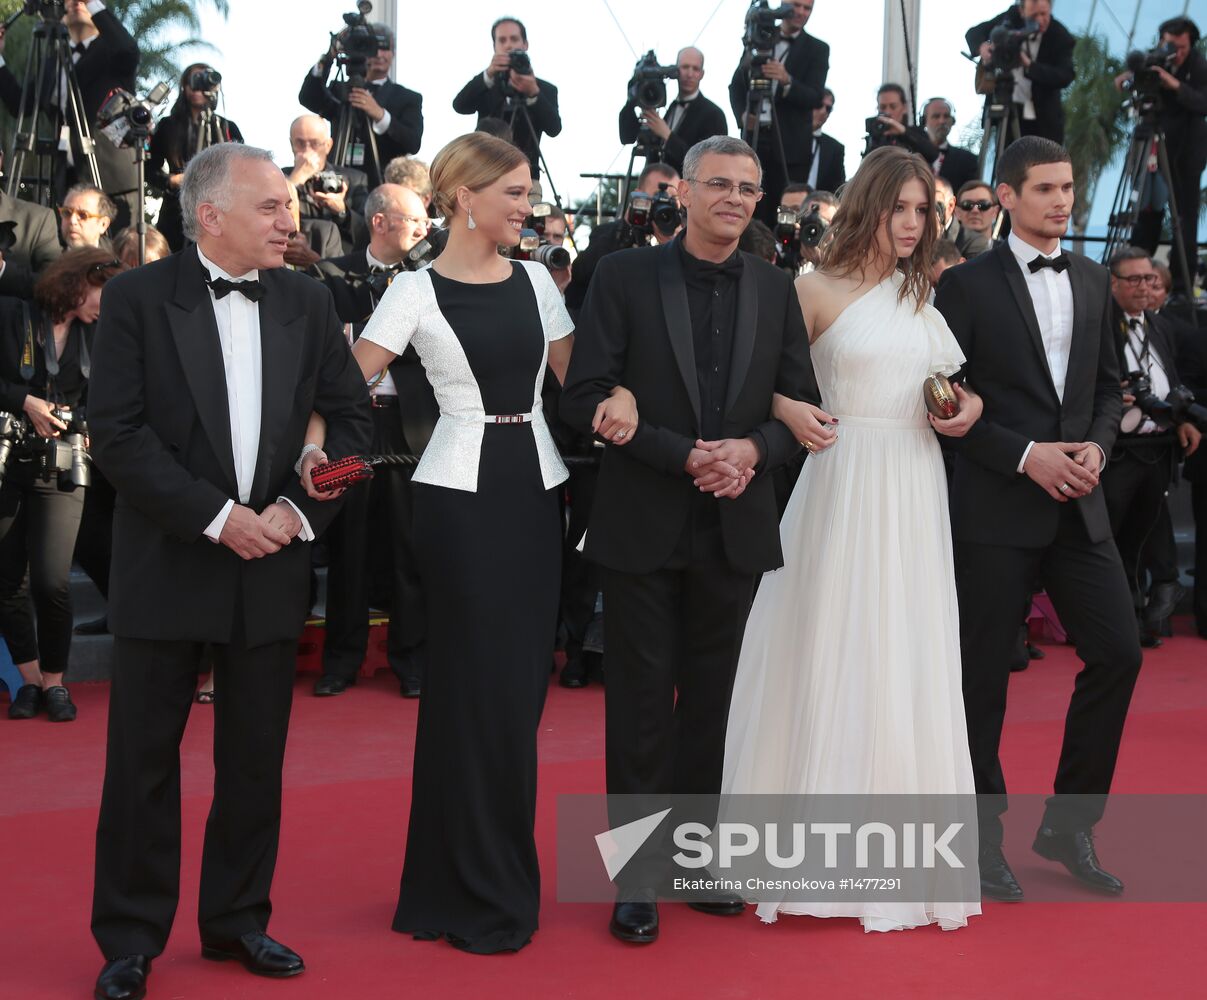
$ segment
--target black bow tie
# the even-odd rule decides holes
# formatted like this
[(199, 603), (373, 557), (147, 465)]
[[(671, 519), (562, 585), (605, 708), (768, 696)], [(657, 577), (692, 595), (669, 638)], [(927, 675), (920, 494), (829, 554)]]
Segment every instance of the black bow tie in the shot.
[(404, 266), (402, 262), (392, 265), (381, 265), (377, 264), (371, 265), (369, 270), (370, 274), (376, 274), (383, 273), (395, 275), (401, 271)]
[(81, 56), (87, 50), (87, 46), (81, 42), (71, 46), (71, 50), (74, 55)]
[(1133, 330), (1141, 330), (1143, 326), (1143, 320), (1137, 317), (1129, 317), (1127, 320), (1128, 327)]
[(252, 302), (258, 302), (266, 293), (266, 287), (257, 279), (234, 281), (223, 278), (207, 278), (206, 283), (212, 291), (216, 299), (221, 299), (235, 290), (239, 292)]
[(1059, 273), (1068, 269), (1070, 265), (1068, 253), (1062, 252), (1056, 256), (1051, 258), (1040, 255), (1028, 263), (1030, 273), (1034, 274), (1045, 268), (1050, 268)]
[(743, 272), (743, 262), (740, 254), (736, 254), (730, 258), (720, 263), (700, 261), (696, 264), (696, 272), (700, 277), (716, 281), (722, 279), (737, 280)]

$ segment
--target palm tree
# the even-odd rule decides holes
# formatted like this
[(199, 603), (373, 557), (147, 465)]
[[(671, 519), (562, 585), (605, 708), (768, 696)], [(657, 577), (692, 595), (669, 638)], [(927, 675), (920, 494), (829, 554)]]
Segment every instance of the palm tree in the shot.
[[(201, 4), (196, 0), (107, 0), (107, 4), (139, 44), (141, 55), (139, 70), (140, 90), (162, 81), (174, 84), (184, 66), (182, 50), (189, 48), (216, 49), (213, 45), (199, 38), (200, 20), (197, 9)], [(225, 18), (229, 16), (229, 0), (204, 0)]]

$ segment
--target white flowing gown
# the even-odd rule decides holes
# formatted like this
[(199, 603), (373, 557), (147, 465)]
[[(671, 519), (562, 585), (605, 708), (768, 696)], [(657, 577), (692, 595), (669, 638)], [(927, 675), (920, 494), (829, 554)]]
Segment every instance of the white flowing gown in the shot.
[[(723, 787), (726, 794), (975, 794), (962, 698), (957, 608), (945, 473), (939, 443), (925, 416), (921, 387), (928, 373), (953, 374), (965, 361), (958, 344), (938, 311), (897, 299), (902, 277), (896, 273), (849, 305), (810, 348), (824, 408), (838, 419), (838, 441), (830, 448), (807, 459), (780, 526), (786, 566), (763, 577), (746, 627), (728, 722)], [(867, 931), (909, 928), (935, 922), (947, 930), (959, 927), (980, 910), (979, 903), (759, 903), (759, 918), (772, 923), (780, 913), (859, 917)]]

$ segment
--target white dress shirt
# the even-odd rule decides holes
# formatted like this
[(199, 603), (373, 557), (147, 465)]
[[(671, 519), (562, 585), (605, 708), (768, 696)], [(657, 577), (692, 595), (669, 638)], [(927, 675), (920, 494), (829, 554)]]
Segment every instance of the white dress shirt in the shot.
[[(1130, 315), (1126, 316), (1128, 323), (1127, 341), (1124, 348), (1125, 359), (1128, 372), (1143, 371), (1150, 377), (1152, 393), (1160, 399), (1165, 399), (1169, 394), (1171, 387), (1169, 378), (1148, 337), (1152, 332), (1147, 330), (1148, 324), (1144, 315)], [(1150, 418), (1146, 417), (1134, 433), (1141, 434), (1151, 434), (1160, 432), (1161, 428)]]
[[(238, 292), (232, 292), (220, 299), (207, 287), (217, 326), (223, 361), (231, 438), (238, 497), (227, 501), (203, 533), (216, 543), (236, 502), (242, 505), (249, 504), (257, 460), (261, 428), (262, 394), (262, 350), (260, 332), (259, 305)], [(198, 247), (198, 257), (211, 279), (223, 278), (234, 281), (257, 279), (259, 272), (254, 270), (238, 276), (229, 274), (208, 259)], [(304, 542), (314, 538), (308, 520), (292, 502), (281, 496), (278, 500), (289, 503), (301, 519), (302, 527), (299, 536)]]
[[(1012, 98), (1013, 102), (1022, 105), (1022, 116), (1024, 120), (1035, 120), (1037, 116), (1033, 98), (1032, 81), (1025, 73), (1024, 69), (1021, 65), (1013, 70), (1014, 88)], [(1033, 62), (1037, 55), (1041, 38), (1024, 40), (1021, 47)]]
[[(769, 94), (770, 100), (765, 103), (760, 115), (760, 124), (770, 124), (772, 120), (772, 103), (780, 94), (781, 88), (785, 96), (791, 88), (791, 82), (782, 85), (777, 81), (771, 81), (771, 86)], [(793, 43), (800, 33), (798, 32), (790, 37), (782, 34), (778, 37), (774, 47), (774, 60), (783, 63)]]
[(701, 95), (698, 89), (694, 94), (685, 97), (681, 93), (674, 101), (668, 111), (665, 121), (672, 132), (678, 127), (686, 113), (688, 106)]
[[(392, 396), (397, 397), (398, 392), (388, 367), (381, 378), (373, 386), (370, 393), (374, 396)], [(384, 270), (389, 270), (391, 266), (381, 261), (374, 256), (368, 247), (365, 251), (367, 262), (370, 268), (378, 268)]]

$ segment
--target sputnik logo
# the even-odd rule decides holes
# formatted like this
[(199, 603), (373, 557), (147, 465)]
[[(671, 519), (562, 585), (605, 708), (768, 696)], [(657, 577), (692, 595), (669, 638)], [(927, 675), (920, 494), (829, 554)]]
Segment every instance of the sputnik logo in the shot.
[(616, 877), (649, 838), (672, 810), (668, 808), (661, 811), (596, 835), (595, 840), (610, 881), (615, 881)]

